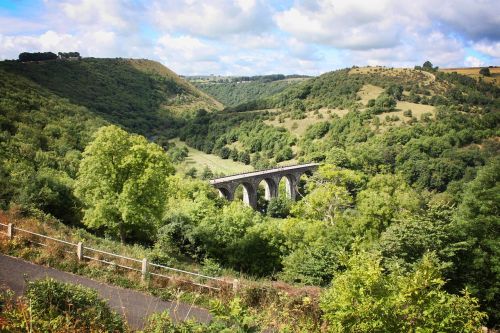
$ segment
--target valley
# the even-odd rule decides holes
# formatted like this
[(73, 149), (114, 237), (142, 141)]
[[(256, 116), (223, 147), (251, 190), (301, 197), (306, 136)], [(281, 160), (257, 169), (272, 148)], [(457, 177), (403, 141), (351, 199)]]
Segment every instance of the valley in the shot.
[[(228, 282), (232, 288), (219, 292), (196, 289), (202, 279), (171, 279), (161, 283), (152, 276), (144, 279), (140, 267), (131, 272), (97, 260), (111, 260), (102, 253), (91, 262), (80, 263), (61, 249), (32, 245), (33, 239), (0, 237), (0, 252), (132, 289), (142, 290), (169, 300), (178, 300), (212, 309), (212, 331), (249, 327), (255, 331), (321, 332), (333, 322), (347, 323), (347, 317), (372, 325), (380, 312), (386, 314), (384, 325), (395, 327), (394, 331), (413, 331), (406, 319), (409, 312), (423, 328), (433, 332), (446, 320), (448, 331), (458, 331), (466, 324), (479, 330), (482, 324), (494, 328), (500, 317), (498, 283), (498, 202), (500, 166), (500, 90), (495, 80), (496, 67), (489, 79), (472, 73), (477, 69), (443, 70), (427, 65), (413, 68), (357, 67), (339, 69), (316, 76), (274, 74), (250, 77), (201, 76), (181, 77), (155, 60), (84, 58), (72, 61), (59, 60), (23, 62), (12, 60), (0, 61), (0, 224), (12, 223), (51, 237), (89, 244), (151, 263), (196, 272)], [(234, 188), (235, 200), (224, 200), (207, 180), (225, 175), (301, 163), (313, 163), (319, 167), (293, 180), (298, 194), (296, 202), (284, 196), (285, 181), (272, 188), (280, 193), (266, 201), (264, 180), (254, 187), (256, 211), (243, 203), (246, 183)], [(164, 323), (176, 327), (167, 314), (150, 324)]]

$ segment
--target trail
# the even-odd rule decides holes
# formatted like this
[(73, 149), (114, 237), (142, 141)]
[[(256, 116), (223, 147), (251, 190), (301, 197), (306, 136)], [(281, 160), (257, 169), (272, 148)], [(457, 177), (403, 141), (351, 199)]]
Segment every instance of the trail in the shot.
[(143, 326), (147, 317), (156, 312), (161, 312), (168, 309), (174, 321), (179, 321), (187, 319), (191, 319), (201, 322), (208, 322), (211, 317), (208, 311), (185, 303), (164, 301), (156, 297), (137, 291), (121, 288), (92, 280), (88, 278), (57, 270), (52, 268), (35, 264), (16, 258), (0, 254), (0, 284), (8, 287), (18, 294), (24, 293), (26, 286), (25, 280), (31, 281), (48, 277), (54, 278), (59, 281), (71, 283), (88, 287), (96, 290), (101, 297), (106, 300), (112, 309), (124, 316), (129, 325), (132, 329), (141, 329)]

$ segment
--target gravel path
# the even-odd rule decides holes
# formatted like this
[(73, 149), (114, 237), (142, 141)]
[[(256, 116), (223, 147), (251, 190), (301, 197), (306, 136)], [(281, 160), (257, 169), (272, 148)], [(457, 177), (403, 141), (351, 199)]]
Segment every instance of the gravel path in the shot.
[(134, 329), (139, 329), (143, 327), (145, 318), (154, 313), (163, 311), (169, 308), (172, 318), (176, 321), (188, 319), (193, 319), (200, 322), (208, 322), (211, 316), (207, 310), (189, 305), (184, 303), (162, 301), (158, 298), (136, 291), (109, 285), (84, 277), (61, 271), (52, 268), (34, 264), (20, 259), (0, 254), (0, 285), (4, 285), (8, 287), (18, 294), (22, 294), (25, 289), (25, 275), (29, 281), (49, 277), (62, 281), (85, 286), (96, 290), (102, 298), (107, 300), (108, 304), (116, 311), (125, 317), (130, 327)]

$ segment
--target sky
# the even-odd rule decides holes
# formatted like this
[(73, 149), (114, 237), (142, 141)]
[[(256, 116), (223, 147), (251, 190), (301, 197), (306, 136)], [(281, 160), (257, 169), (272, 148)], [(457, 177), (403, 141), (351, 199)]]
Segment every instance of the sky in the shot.
[(16, 59), (19, 53), (42, 51), (62, 52), (77, 51), (83, 56), (103, 57), (145, 58), (159, 61), (181, 75), (258, 75), (275, 73), (316, 75), (333, 70), (352, 66), (381, 65), (391, 67), (412, 67), (427, 60), (440, 67), (452, 67), (500, 65), (500, 0), (347, 0), (306, 0), (302, 1), (218, 0), (161, 0), (0, 0), (0, 59)]

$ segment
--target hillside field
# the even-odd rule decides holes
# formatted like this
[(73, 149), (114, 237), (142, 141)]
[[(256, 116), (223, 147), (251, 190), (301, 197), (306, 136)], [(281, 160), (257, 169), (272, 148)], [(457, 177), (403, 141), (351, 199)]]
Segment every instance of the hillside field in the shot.
[(484, 81), (495, 84), (496, 86), (500, 86), (500, 67), (495, 66), (489, 68), (491, 76), (487, 77), (479, 74), (481, 67), (455, 68), (445, 68), (439, 70), (446, 73), (452, 73), (454, 72), (477, 79), (481, 77)]
[(188, 156), (181, 164), (177, 165), (177, 171), (186, 173), (192, 167), (197, 169), (199, 175), (206, 166), (214, 173), (228, 175), (251, 171), (253, 170), (253, 167), (239, 162), (235, 162), (230, 159), (223, 159), (216, 155), (211, 154), (207, 154), (194, 148), (188, 146), (177, 138), (175, 138), (169, 142), (174, 143), (178, 147), (187, 147), (188, 151)]

